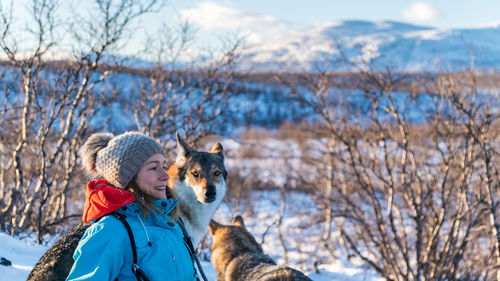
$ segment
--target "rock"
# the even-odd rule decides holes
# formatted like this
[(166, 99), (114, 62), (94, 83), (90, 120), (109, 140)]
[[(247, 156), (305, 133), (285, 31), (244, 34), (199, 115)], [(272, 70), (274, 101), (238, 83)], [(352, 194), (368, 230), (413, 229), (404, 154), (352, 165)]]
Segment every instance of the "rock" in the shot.
[(13, 265), (12, 264), (11, 261), (10, 261), (3, 257), (1, 257), (0, 260), (0, 265), (9, 266)]

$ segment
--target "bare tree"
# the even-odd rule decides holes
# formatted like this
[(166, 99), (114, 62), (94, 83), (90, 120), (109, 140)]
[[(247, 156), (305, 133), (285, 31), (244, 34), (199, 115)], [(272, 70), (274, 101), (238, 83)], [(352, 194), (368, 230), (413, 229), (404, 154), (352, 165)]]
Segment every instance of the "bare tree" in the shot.
[[(347, 90), (338, 84), (334, 76), (328, 73), (305, 74), (296, 80), (282, 75), (282, 81), (288, 84), (293, 98), (314, 111), (322, 122), (317, 135), (322, 140), (309, 149), (317, 150), (312, 158), (303, 159), (305, 165), (326, 176), (319, 179), (309, 178), (297, 172), (303, 186), (310, 186), (325, 211), (325, 228), (324, 243), (332, 243), (328, 231), (337, 231), (348, 255), (360, 258), (387, 280), (452, 280), (466, 276), (481, 276), (487, 280), (492, 276), (484, 273), (493, 268), (487, 264), (475, 267), (468, 267), (464, 260), (472, 255), (477, 244), (472, 241), (484, 235), (485, 202), (489, 202), (480, 190), (484, 190), (482, 183), (494, 184), (490, 175), (494, 173), (485, 155), (493, 155), (490, 125), (493, 120), (491, 115), (479, 115), (486, 110), (473, 107), (475, 103), (471, 102), (462, 109), (449, 93), (453, 88), (450, 84), (432, 88), (432, 95), (406, 93), (400, 89), (409, 89), (411, 84), (406, 75), (391, 72), (367, 71), (360, 69), (359, 73), (351, 75), (349, 85), (358, 90)], [(355, 109), (345, 97), (355, 97), (364, 102), (363, 108)], [(469, 101), (475, 100), (463, 87), (455, 90)], [(420, 108), (420, 99), (427, 99), (425, 108)], [(419, 120), (412, 120), (416, 115)], [(488, 154), (481, 147), (487, 148)]]
[(10, 216), (11, 234), (15, 233), (17, 227), (16, 216), (11, 215), (18, 213), (19, 204), (22, 200), (23, 189), (31, 184), (31, 180), (27, 180), (23, 166), (21, 157), (27, 145), (29, 134), (31, 117), (33, 106), (36, 101), (36, 96), (37, 92), (36, 83), (38, 76), (44, 65), (42, 57), (55, 43), (51, 37), (50, 31), (54, 28), (53, 14), (56, 4), (54, 1), (33, 1), (31, 13), (36, 29), (29, 30), (37, 39), (36, 47), (32, 54), (25, 58), (19, 56), (18, 51), (18, 44), (14, 41), (7, 41), (13, 36), (9, 33), (12, 27), (12, 5), (9, 11), (2, 10), (2, 37), (0, 43), (0, 47), (7, 56), (9, 60), (20, 73), (22, 81), (22, 87), (20, 91), (24, 95), (24, 100), (21, 106), (22, 112), (16, 129), (18, 133), (17, 143), (12, 153), (12, 165), (14, 169), (15, 177), (15, 183), (13, 187), (9, 198), (2, 209), (3, 217)]
[(77, 177), (77, 151), (89, 129), (90, 121), (106, 98), (105, 87), (98, 87), (111, 73), (113, 69), (101, 67), (104, 54), (111, 49), (117, 47), (126, 34), (127, 29), (134, 19), (157, 8), (157, 1), (95, 1), (97, 9), (87, 18), (75, 17), (79, 25), (71, 30), (76, 39), (80, 44), (80, 48), (73, 61), (61, 62), (50, 61), (44, 56), (56, 46), (55, 28), (63, 26), (56, 24), (59, 19), (55, 15), (58, 1), (33, 0), (30, 7), (33, 26), (29, 31), (38, 43), (34, 49), (26, 54), (19, 52), (19, 43), (12, 32), (12, 12), (2, 10), (2, 37), (0, 41), (0, 47), (8, 57), (9, 71), (22, 82), (22, 86), (13, 90), (23, 95), (24, 100), (15, 99), (9, 102), (9, 106), (21, 109), (20, 114), (13, 110), (9, 125), (2, 123), (2, 130), (11, 128), (16, 139), (4, 145), (3, 150), (12, 151), (10, 159), (2, 155), (1, 163), (6, 169), (2, 172), (1, 205), (2, 213), (0, 220), (1, 229), (13, 235), (20, 229), (31, 229), (37, 232), (40, 243), (44, 234), (54, 226), (71, 217), (67, 196), (78, 191), (68, 188), (74, 185), (83, 185), (83, 179)]
[(222, 133), (223, 125), (231, 121), (231, 111), (229, 104), (232, 97), (238, 89), (236, 80), (237, 74), (234, 70), (236, 50), (240, 47), (241, 42), (237, 40), (216, 59), (205, 63), (200, 67), (194, 69), (193, 65), (200, 64), (196, 59), (184, 57), (193, 41), (195, 31), (187, 22), (183, 22), (176, 33), (164, 26), (156, 33), (155, 38), (150, 38), (149, 42), (154, 42), (148, 50), (158, 59), (155, 67), (144, 72), (144, 76), (139, 76), (134, 82), (135, 91), (132, 95), (137, 102), (130, 104), (130, 111), (134, 117), (136, 129), (156, 138), (163, 139), (170, 139), (177, 130), (184, 134), (190, 142), (195, 143), (208, 134)]
[[(499, 196), (500, 192), (498, 166), (498, 149), (495, 144), (499, 139), (498, 124), (499, 116), (495, 109), (498, 104), (498, 99), (486, 90), (480, 90), (475, 73), (471, 71), (463, 74), (463, 78), (452, 74), (442, 75), (437, 80), (437, 93), (448, 100), (451, 110), (456, 116), (446, 116), (460, 125), (457, 129), (467, 143), (467, 150), (464, 149), (463, 154), (467, 154), (470, 168), (464, 171), (468, 182), (473, 188), (474, 197), (480, 202), (485, 214), (481, 225), (490, 231), (476, 237), (475, 242), (481, 241), (487, 238), (491, 255), (488, 259), (476, 262), (476, 266), (465, 274), (477, 279), (481, 277), (486, 280), (493, 278), (500, 279), (500, 251)], [(482, 271), (477, 271), (478, 265), (483, 265), (479, 267)], [(484, 245), (475, 245), (479, 248)]]

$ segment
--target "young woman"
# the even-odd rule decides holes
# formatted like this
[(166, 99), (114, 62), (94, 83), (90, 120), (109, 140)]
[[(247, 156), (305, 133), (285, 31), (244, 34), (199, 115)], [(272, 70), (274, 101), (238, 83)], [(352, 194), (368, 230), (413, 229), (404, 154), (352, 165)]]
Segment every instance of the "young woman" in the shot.
[(124, 217), (130, 227), (136, 246), (137, 266), (149, 280), (196, 280), (195, 272), (190, 254), (184, 243), (182, 231), (176, 222), (176, 207), (178, 202), (173, 195), (168, 193), (165, 152), (159, 143), (149, 137), (137, 132), (129, 132), (117, 136), (107, 133), (93, 134), (84, 145), (81, 151), (83, 165), (89, 173), (96, 175), (99, 179), (88, 183), (83, 216), (83, 220), (92, 223), (83, 236), (74, 254), (74, 263), (67, 280), (140, 280), (133, 271), (133, 251), (129, 235), (124, 224), (117, 217)]

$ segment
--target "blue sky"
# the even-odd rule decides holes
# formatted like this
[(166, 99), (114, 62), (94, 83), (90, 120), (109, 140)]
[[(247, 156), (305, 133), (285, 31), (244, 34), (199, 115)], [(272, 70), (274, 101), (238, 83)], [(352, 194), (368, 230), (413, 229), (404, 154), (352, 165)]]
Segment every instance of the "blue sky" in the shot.
[[(400, 0), (211, 0), (207, 1), (193, 0), (166, 0), (167, 4), (160, 13), (147, 16), (141, 20), (140, 26), (123, 52), (130, 54), (137, 50), (145, 41), (144, 32), (154, 35), (163, 22), (173, 27), (181, 19), (185, 19), (197, 27), (196, 42), (197, 46), (216, 44), (223, 36), (244, 36), (247, 44), (258, 43), (272, 37), (296, 30), (300, 30), (317, 25), (346, 20), (395, 21), (445, 29), (456, 28), (472, 28), (499, 25), (500, 21), (500, 0), (432, 0), (422, 1)], [(15, 1), (16, 6), (29, 0)], [(89, 3), (92, 1), (86, 0), (79, 3)]]
[(293, 25), (306, 26), (333, 21), (352, 19), (379, 20), (390, 20), (422, 24), (445, 28), (461, 28), (482, 26), (488, 24), (500, 22), (500, 1), (494, 0), (434, 0), (422, 1), (400, 0), (250, 0), (214, 0), (210, 1), (188, 0), (175, 0), (170, 2), (169, 7), (182, 13), (188, 10), (198, 14), (223, 12), (224, 8), (239, 12), (243, 15), (257, 17), (270, 17)]
[(447, 29), (452, 28), (471, 28), (489, 26), (500, 23), (500, 0), (448, 0), (420, 1), (398, 0), (215, 0), (209, 1), (179, 0), (171, 1), (166, 10), (166, 14), (177, 15), (188, 19), (199, 26), (201, 32), (212, 33), (222, 32), (237, 29), (241, 32), (250, 32), (250, 41), (259, 41), (275, 34), (336, 21), (353, 19), (374, 21), (389, 20)]

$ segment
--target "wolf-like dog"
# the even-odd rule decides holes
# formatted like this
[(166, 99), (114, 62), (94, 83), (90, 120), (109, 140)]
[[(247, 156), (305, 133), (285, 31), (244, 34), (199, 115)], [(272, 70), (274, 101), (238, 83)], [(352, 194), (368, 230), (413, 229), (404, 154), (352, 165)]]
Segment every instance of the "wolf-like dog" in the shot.
[(234, 220), (233, 225), (222, 225), (212, 219), (209, 224), (209, 232), (213, 239), (211, 251), (211, 261), (214, 266), (217, 273), (217, 279), (220, 281), (242, 281), (246, 280), (263, 281), (312, 281), (301, 272), (286, 266), (278, 266), (268, 255), (264, 254), (261, 245), (257, 243), (253, 236), (249, 233), (245, 227), (242, 216), (237, 216)]
[(177, 146), (178, 148), (176, 161), (167, 171), (170, 177), (168, 182), (168, 186), (173, 188), (174, 192), (181, 201), (180, 206), (180, 217), (187, 231), (191, 237), (192, 242), (195, 247), (198, 245), (202, 234), (206, 229), (213, 215), (225, 196), (227, 189), (226, 181), (227, 179), (227, 172), (223, 163), (224, 157), (222, 144), (217, 143), (213, 146), (210, 152), (198, 152), (187, 145), (177, 134)]
[[(227, 171), (224, 165), (224, 154), (221, 143), (216, 143), (209, 152), (202, 152), (195, 150), (186, 144), (182, 138), (176, 132), (177, 148), (177, 155), (176, 162), (166, 171), (169, 176), (168, 189), (180, 199), (179, 207), (179, 215), (195, 248), (198, 244), (201, 236), (206, 229), (213, 215), (225, 196), (227, 188), (226, 182), (227, 178)], [(28, 277), (27, 281), (54, 281), (65, 280), (73, 264), (72, 256), (80, 239), (90, 224), (81, 223), (66, 234), (48, 250), (34, 267)], [(126, 247), (131, 245), (123, 245)]]

